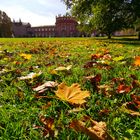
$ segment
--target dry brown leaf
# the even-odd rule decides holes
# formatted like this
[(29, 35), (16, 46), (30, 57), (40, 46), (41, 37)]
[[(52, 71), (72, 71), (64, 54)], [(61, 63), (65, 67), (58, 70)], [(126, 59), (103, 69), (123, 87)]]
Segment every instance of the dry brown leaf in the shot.
[(52, 81), (48, 81), (43, 84), (35, 88), (33, 88), (33, 90), (39, 92), (40, 93), (45, 91), (49, 88), (52, 88), (57, 86), (59, 84), (56, 82)]
[(79, 108), (74, 108), (70, 110), (68, 110), (68, 113), (75, 113), (85, 110), (82, 108), (77, 107)]
[(58, 97), (62, 100), (67, 101), (72, 104), (78, 104), (80, 105), (86, 102), (85, 98), (89, 97), (90, 95), (91, 94), (87, 91), (81, 91), (80, 87), (81, 86), (77, 83), (72, 84), (69, 88), (65, 83), (60, 83), (62, 84), (58, 85), (58, 89), (55, 93), (57, 97)]
[(41, 115), (39, 118), (40, 118), (40, 121), (43, 125), (44, 126), (39, 128), (41, 128), (43, 132), (43, 136), (48, 137), (55, 137), (57, 134), (57, 130), (55, 130), (54, 119), (50, 118), (46, 118), (46, 117)]
[(42, 74), (41, 70), (39, 73), (36, 73), (32, 72), (27, 75), (27, 76), (18, 77), (19, 80), (24, 80), (33, 79), (41, 75)]
[[(97, 122), (93, 120), (89, 117), (85, 117), (87, 118), (84, 118), (84, 120), (74, 120), (70, 123), (70, 127), (76, 130), (77, 131), (79, 131), (84, 133), (88, 135), (93, 140), (113, 140), (113, 139), (107, 132), (106, 127), (106, 123), (104, 122)], [(90, 123), (90, 126), (88, 127), (86, 127), (86, 122), (89, 126)]]
[(120, 84), (117, 89), (117, 92), (121, 94), (124, 93), (129, 93), (131, 90), (131, 86), (127, 86), (123, 84)]
[(133, 109), (129, 109), (128, 106), (127, 108), (128, 102), (127, 102), (123, 104), (120, 110), (123, 112), (127, 113), (133, 116), (140, 116), (140, 112), (132, 110)]

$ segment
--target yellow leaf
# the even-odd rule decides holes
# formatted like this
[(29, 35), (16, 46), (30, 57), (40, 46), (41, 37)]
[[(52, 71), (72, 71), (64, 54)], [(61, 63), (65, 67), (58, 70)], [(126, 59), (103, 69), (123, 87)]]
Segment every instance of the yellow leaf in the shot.
[(56, 70), (52, 70), (51, 72), (50, 70), (50, 74), (55, 75), (57, 75), (57, 71)]
[(81, 86), (77, 83), (72, 84), (69, 88), (66, 84), (65, 86), (65, 83), (61, 83), (58, 87), (58, 89), (55, 93), (57, 97), (58, 97), (62, 100), (67, 101), (72, 104), (82, 104), (86, 102), (85, 98), (89, 97), (90, 95), (91, 94), (87, 91), (81, 91), (80, 87)]
[(33, 55), (22, 53), (19, 55), (25, 59), (30, 60), (32, 56)]
[(124, 58), (124, 56), (119, 56), (112, 59), (117, 62), (119, 61), (122, 61)]
[(63, 71), (67, 70), (67, 71), (71, 69), (72, 67), (72, 65), (68, 65), (70, 66), (64, 67), (62, 66), (55, 69), (55, 71)]
[(135, 62), (133, 63), (137, 66), (140, 66), (140, 56), (136, 56), (135, 58)]

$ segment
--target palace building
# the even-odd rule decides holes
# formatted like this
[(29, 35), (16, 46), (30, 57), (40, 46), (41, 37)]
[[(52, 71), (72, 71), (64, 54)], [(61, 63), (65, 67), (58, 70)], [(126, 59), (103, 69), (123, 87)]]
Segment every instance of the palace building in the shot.
[(25, 23), (21, 22), (21, 20), (18, 22), (13, 21), (13, 27), (12, 25), (13, 35), (15, 37), (76, 37), (80, 36), (80, 33), (77, 28), (78, 23), (77, 22), (73, 17), (67, 16), (62, 16), (58, 15), (60, 16), (56, 16), (56, 20), (55, 25), (49, 25), (43, 26), (31, 27), (30, 23)]

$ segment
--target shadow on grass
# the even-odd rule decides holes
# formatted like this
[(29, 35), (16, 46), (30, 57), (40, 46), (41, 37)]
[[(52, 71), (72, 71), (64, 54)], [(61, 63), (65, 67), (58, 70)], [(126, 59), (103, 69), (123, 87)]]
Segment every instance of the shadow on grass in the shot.
[(138, 40), (137, 36), (133, 36), (135, 37), (112, 37), (111, 39), (107, 39), (107, 37), (97, 37), (94, 39), (102, 41), (100, 40), (103, 40), (105, 42), (115, 44), (113, 43), (118, 43), (123, 44), (129, 46), (130, 45), (131, 46), (140, 47), (140, 40)]

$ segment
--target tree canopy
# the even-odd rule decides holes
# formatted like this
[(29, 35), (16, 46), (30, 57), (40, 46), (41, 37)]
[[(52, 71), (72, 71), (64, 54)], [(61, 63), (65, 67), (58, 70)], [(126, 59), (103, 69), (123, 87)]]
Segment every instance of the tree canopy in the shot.
[[(106, 34), (109, 37), (107, 38), (111, 38), (112, 33), (113, 33), (116, 31), (132, 27), (137, 19), (140, 18), (140, 0), (62, 0), (67, 6), (67, 7), (71, 9), (71, 11), (72, 15), (76, 17), (79, 22), (82, 26), (86, 26), (86, 28), (83, 29), (85, 29), (92, 32), (94, 30), (98, 31), (98, 32)], [(87, 24), (88, 25), (88, 29), (87, 26)]]
[(6, 13), (0, 10), (0, 37), (11, 37), (12, 33), (12, 24), (11, 20), (7, 15)]

